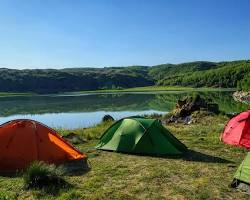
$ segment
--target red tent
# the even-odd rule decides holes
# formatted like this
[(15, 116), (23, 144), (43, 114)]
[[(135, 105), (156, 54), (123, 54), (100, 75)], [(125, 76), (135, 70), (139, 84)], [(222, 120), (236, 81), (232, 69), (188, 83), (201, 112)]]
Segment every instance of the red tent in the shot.
[(239, 146), (250, 149), (250, 110), (247, 110), (234, 117), (229, 121), (225, 127), (224, 131), (221, 138), (222, 138), (223, 142), (232, 145)]

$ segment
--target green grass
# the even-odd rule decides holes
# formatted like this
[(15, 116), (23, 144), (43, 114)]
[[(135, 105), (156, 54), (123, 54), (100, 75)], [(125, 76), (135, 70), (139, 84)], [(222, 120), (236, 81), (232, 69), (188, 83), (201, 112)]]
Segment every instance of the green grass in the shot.
[[(187, 87), (175, 86), (148, 86), (146, 87), (139, 87), (123, 89), (108, 89), (89, 91), (85, 91), (69, 92), (57, 93), (60, 94), (71, 94), (75, 95), (82, 94), (90, 94), (109, 93), (124, 93), (141, 92), (139, 93), (148, 92), (155, 92), (174, 91), (202, 91), (206, 92), (211, 91), (234, 91), (237, 89), (231, 88), (210, 88), (206, 87), (198, 88)], [(0, 97), (15, 96), (23, 96), (38, 95), (40, 94), (32, 93), (24, 93), (6, 92), (0, 92)]]
[(192, 150), (192, 154), (178, 159), (131, 155), (104, 151), (97, 151), (93, 149), (103, 131), (110, 126), (110, 123), (104, 123), (91, 128), (71, 130), (58, 130), (65, 135), (70, 132), (74, 132), (78, 134), (88, 142), (76, 146), (82, 151), (88, 154), (91, 170), (85, 174), (80, 176), (65, 176), (65, 179), (72, 187), (61, 189), (58, 193), (53, 195), (42, 190), (27, 190), (23, 189), (22, 177), (0, 177), (0, 197), (6, 194), (12, 199), (68, 199), (72, 200), (77, 199), (169, 199), (181, 200), (222, 199), (249, 199), (249, 196), (234, 189), (228, 187), (237, 168), (246, 154), (246, 151), (238, 148), (228, 146), (220, 142), (219, 137), (228, 118), (224, 116), (203, 116), (197, 117), (197, 123), (189, 125), (177, 124), (171, 124), (167, 126), (169, 130)]
[(148, 86), (146, 87), (139, 87), (124, 89), (113, 89), (105, 90), (89, 91), (92, 92), (144, 92), (151, 91), (149, 92), (154, 91), (180, 91), (187, 90), (191, 90), (194, 88), (188, 87), (171, 86)]
[(13, 96), (24, 96), (35, 95), (32, 93), (20, 93), (6, 92), (0, 92), (0, 97)]
[(176, 86), (149, 86), (145, 87), (139, 87), (123, 89), (109, 89), (90, 91), (85, 91), (71, 92), (67, 92), (63, 94), (75, 94), (96, 93), (119, 93), (126, 92), (124, 93), (133, 92), (155, 92), (174, 91), (233, 91), (236, 89), (232, 88), (209, 88), (205, 87), (199, 88), (186, 87)]

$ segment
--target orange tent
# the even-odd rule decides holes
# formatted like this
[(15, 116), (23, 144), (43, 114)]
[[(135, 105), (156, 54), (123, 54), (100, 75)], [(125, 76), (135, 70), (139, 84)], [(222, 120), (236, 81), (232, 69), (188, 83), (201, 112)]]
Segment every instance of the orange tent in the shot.
[(0, 171), (11, 171), (24, 169), (32, 162), (36, 160), (43, 161), (48, 163), (59, 164), (64, 163), (65, 161), (86, 159), (86, 155), (83, 154), (68, 143), (59, 136), (56, 131), (38, 122), (31, 120), (14, 120), (4, 124), (0, 126)]

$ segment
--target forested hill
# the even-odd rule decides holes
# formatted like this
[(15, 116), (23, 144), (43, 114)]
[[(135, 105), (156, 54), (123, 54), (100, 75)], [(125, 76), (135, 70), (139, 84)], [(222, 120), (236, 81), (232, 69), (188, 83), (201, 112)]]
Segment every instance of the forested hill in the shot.
[(9, 91), (16, 92), (28, 92), (49, 93), (69, 91), (92, 90), (102, 89), (117, 88), (127, 88), (132, 87), (153, 85), (154, 81), (149, 77), (148, 72), (148, 67), (127, 67), (123, 68), (122, 67), (118, 68), (75, 68), (58, 70), (52, 69), (44, 69), (22, 70), (5, 69), (5, 68), (0, 69), (0, 91), (9, 92)]
[(56, 70), (57, 69), (45, 69), (19, 70), (3, 68), (0, 68), (0, 92), (26, 92), (51, 93), (69, 91), (92, 90), (102, 89), (123, 88), (137, 87), (155, 85), (171, 85), (199, 87), (237, 87), (244, 90), (250, 90), (250, 60), (245, 60), (243, 61), (221, 62), (193, 62), (178, 64), (166, 64), (154, 66), (141, 66), (119, 67), (95, 68), (72, 68)]
[(158, 85), (176, 85), (198, 87), (221, 87), (228, 88), (239, 87), (237, 89), (250, 90), (250, 59), (245, 61), (220, 62), (219, 63), (203, 62), (199, 62), (187, 63), (176, 65), (169, 67), (169, 65), (162, 65), (156, 66), (151, 69), (149, 73), (154, 79)]

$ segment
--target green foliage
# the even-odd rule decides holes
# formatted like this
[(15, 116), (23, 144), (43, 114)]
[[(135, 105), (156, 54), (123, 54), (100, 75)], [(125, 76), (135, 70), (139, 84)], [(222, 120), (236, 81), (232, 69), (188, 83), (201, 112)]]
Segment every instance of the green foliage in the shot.
[(165, 64), (154, 66), (149, 72), (150, 76), (153, 77), (154, 80), (158, 81), (167, 77), (173, 77), (179, 74), (185, 74), (189, 72), (200, 71), (207, 70), (212, 68), (216, 68), (218, 65), (217, 63), (201, 61), (197, 61), (199, 62), (193, 62), (178, 64)]
[[(234, 61), (236, 62), (219, 63), (214, 67), (209, 69), (203, 70), (186, 71), (185, 73), (179, 72), (181, 73), (175, 73), (174, 75), (166, 73), (166, 76), (158, 81), (157, 84), (160, 85), (178, 85), (182, 86), (203, 87), (216, 87), (233, 88), (237, 87), (237, 82), (242, 80), (250, 71), (250, 61)], [(244, 83), (242, 83), (244, 86), (242, 87), (245, 87)]]
[(52, 93), (68, 91), (93, 90), (102, 89), (102, 88), (109, 89), (136, 87), (152, 85), (155, 83), (147, 76), (148, 67), (133, 66), (135, 67), (131, 67), (107, 68), (77, 68), (57, 70), (53, 69), (44, 69), (22, 70), (18, 70), (2, 68), (0, 70), (0, 91), (5, 92), (27, 92), (48, 93)]
[(232, 88), (237, 86), (237, 82), (245, 77), (246, 74), (250, 72), (250, 61), (241, 61), (235, 62), (237, 61), (233, 62), (223, 63), (218, 63), (217, 67), (216, 68), (200, 71), (196, 71), (184, 73), (180, 73), (176, 75), (172, 76), (168, 76), (163, 79), (159, 80), (158, 83), (160, 85), (179, 85), (183, 86), (202, 87), (206, 86), (207, 87), (219, 87)]
[(102, 68), (71, 68), (58, 70), (54, 69), (46, 69), (20, 70), (0, 68), (0, 92), (17, 92), (56, 93), (58, 92), (100, 90), (117, 89), (158, 85), (169, 86), (180, 86), (203, 87), (236, 87), (238, 82), (238, 87), (247, 90), (249, 86), (249, 78), (245, 75), (250, 72), (250, 60), (242, 60), (244, 61), (222, 62), (217, 62), (219, 63), (202, 61), (177, 64), (165, 64), (153, 66), (108, 67)]
[(47, 189), (51, 190), (66, 186), (66, 183), (63, 177), (63, 169), (59, 168), (58, 168), (54, 165), (49, 165), (43, 162), (39, 161), (35, 161), (29, 166), (23, 176), (25, 188), (30, 189), (34, 188), (37, 189)]
[(17, 196), (15, 194), (7, 192), (0, 192), (0, 200), (12, 200), (17, 199)]
[(241, 90), (246, 91), (250, 91), (250, 72), (247, 74), (246, 74), (242, 80), (238, 81), (237, 86), (238, 89)]

